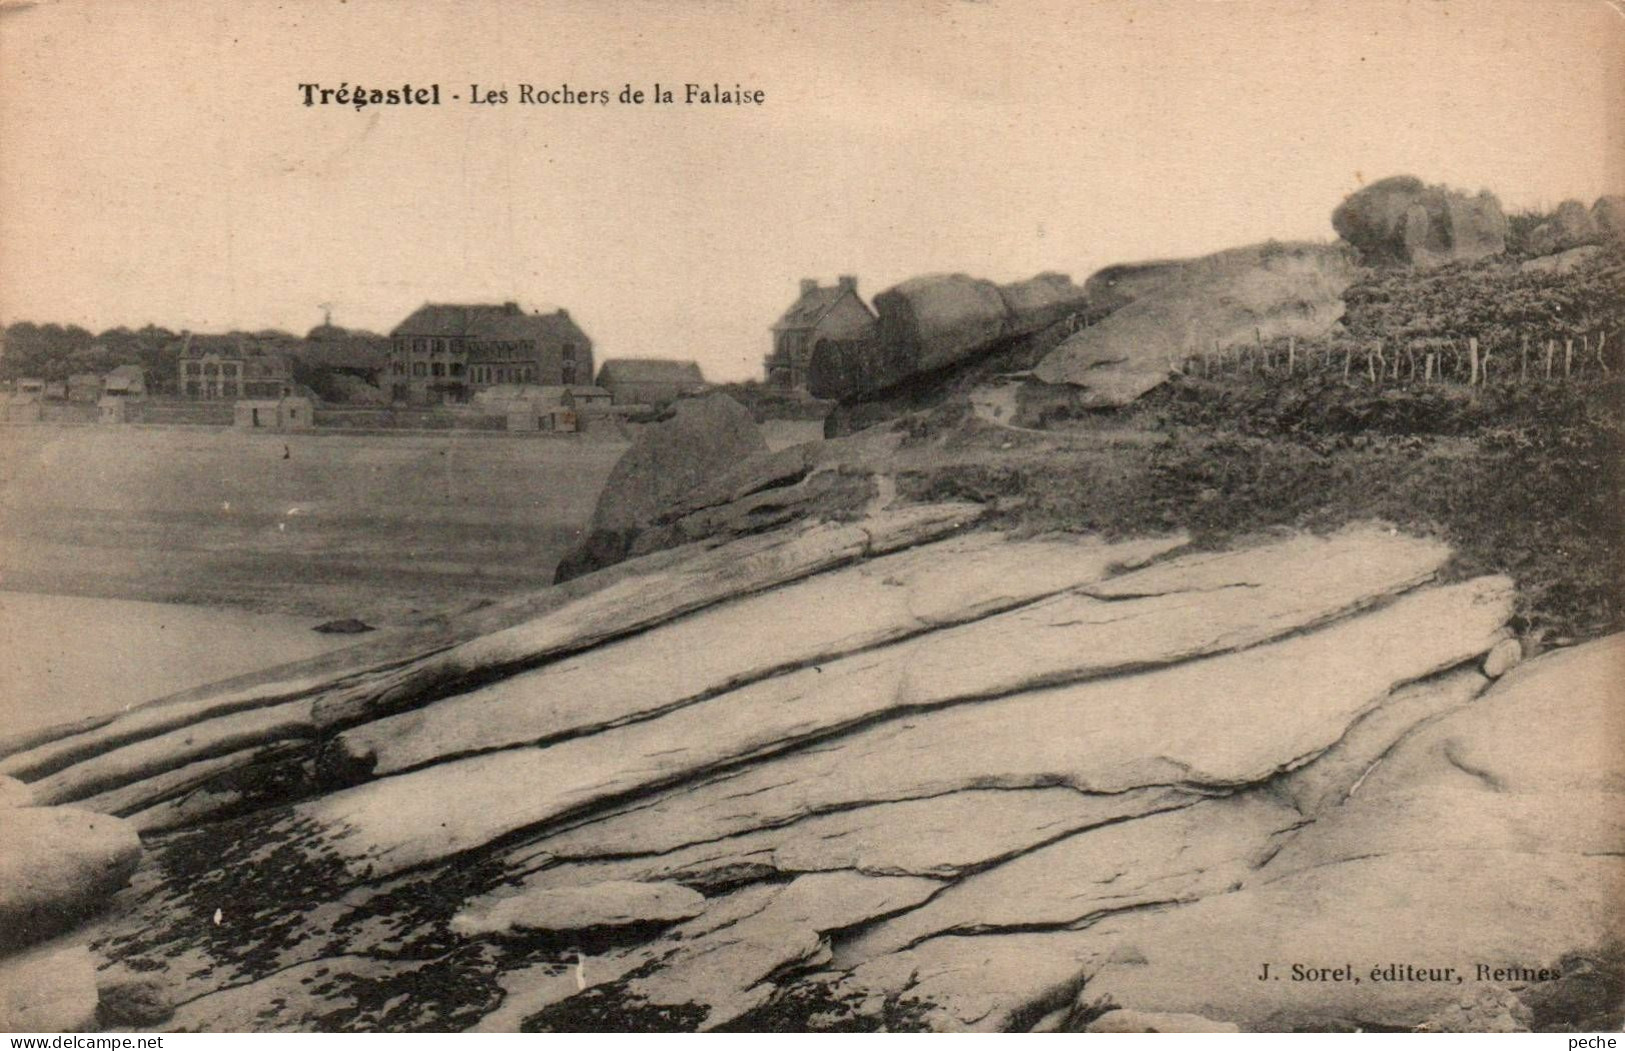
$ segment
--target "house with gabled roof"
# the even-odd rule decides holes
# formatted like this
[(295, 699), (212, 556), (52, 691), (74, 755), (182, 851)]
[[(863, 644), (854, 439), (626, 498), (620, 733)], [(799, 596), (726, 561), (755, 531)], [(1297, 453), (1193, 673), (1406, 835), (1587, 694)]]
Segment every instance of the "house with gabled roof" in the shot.
[(500, 304), (423, 304), (390, 332), (389, 370), (386, 379), (394, 401), (427, 404), (465, 401), (476, 392), (497, 385), (571, 386), (590, 382), (593, 375), (592, 341), (563, 308), (551, 313), (525, 312), (514, 301)]
[(802, 279), (798, 298), (772, 327), (773, 349), (765, 360), (768, 386), (786, 390), (805, 390), (812, 351), (819, 339), (857, 339), (872, 334), (877, 320), (875, 313), (858, 295), (856, 276), (841, 275), (834, 286), (820, 286), (814, 278)]
[(293, 358), (283, 348), (292, 341), (271, 338), (260, 340), (243, 333), (230, 333), (222, 335), (195, 335), (187, 333), (178, 356), (178, 390), (185, 398), (200, 400), (235, 400), (241, 398), (273, 398), (293, 393), (294, 384)]

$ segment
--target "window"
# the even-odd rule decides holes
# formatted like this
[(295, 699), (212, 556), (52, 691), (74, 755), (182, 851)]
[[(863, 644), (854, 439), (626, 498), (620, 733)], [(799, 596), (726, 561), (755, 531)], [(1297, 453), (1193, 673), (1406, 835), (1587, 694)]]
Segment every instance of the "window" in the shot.
[(426, 366), (424, 362), (419, 361), (412, 364), (412, 376), (420, 378), (426, 375)]
[(561, 357), (564, 362), (569, 363), (574, 363), (576, 356), (576, 349), (573, 343), (563, 343), (561, 351)]
[(567, 362), (562, 366), (561, 375), (561, 381), (563, 385), (568, 386), (574, 385), (576, 381), (576, 375), (575, 366), (572, 362)]
[(218, 374), (219, 368), (217, 364), (213, 362), (207, 362), (204, 367), (204, 374), (207, 376), (215, 376)]
[(432, 363), (431, 372), (434, 377), (445, 377), (446, 367), (444, 363), (437, 361)]
[(200, 397), (200, 382), (193, 380), (187, 382), (186, 389), (187, 397), (196, 398)]
[(186, 363), (185, 370), (187, 376), (197, 376), (201, 374), (201, 364), (195, 361)]
[(450, 366), (450, 375), (454, 377), (461, 377), (464, 373), (464, 367), (462, 363), (458, 362), (453, 362)]
[(428, 340), (425, 338), (416, 338), (413, 342), (413, 348), (416, 353), (425, 353), (428, 348)]
[(446, 352), (447, 348), (447, 341), (442, 338), (437, 338), (433, 340), (433, 352), (437, 354), (442, 354)]
[(222, 384), (222, 397), (233, 398), (237, 397), (238, 386), (235, 381), (227, 381)]

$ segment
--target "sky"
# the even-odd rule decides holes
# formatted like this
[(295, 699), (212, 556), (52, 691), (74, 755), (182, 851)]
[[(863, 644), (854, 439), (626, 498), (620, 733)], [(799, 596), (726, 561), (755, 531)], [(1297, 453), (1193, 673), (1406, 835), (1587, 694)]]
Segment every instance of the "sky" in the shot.
[[(597, 356), (694, 358), (714, 380), (760, 377), (771, 325), (795, 297), (799, 278), (856, 274), (865, 297), (918, 273), (960, 271), (1005, 282), (1056, 269), (1081, 279), (1110, 263), (1197, 254), (1267, 239), (1331, 239), (1330, 211), (1360, 185), (1399, 172), (1499, 196), (1509, 211), (1625, 190), (1625, 4), (1615, 0), (1072, 0), (800, 0), (796, 2), (428, 0), (7, 0), (0, 12), (0, 319), (192, 329), (310, 329), (329, 303), (335, 323), (386, 332), (423, 301), (518, 302), (533, 310), (565, 306), (594, 340)], [(766, 95), (754, 106), (616, 105), (520, 105), (518, 87), (651, 91), (653, 83), (739, 85)], [(299, 84), (389, 86), (440, 84), (440, 107), (304, 107)], [(473, 105), (473, 86), (509, 92), (508, 105)]]

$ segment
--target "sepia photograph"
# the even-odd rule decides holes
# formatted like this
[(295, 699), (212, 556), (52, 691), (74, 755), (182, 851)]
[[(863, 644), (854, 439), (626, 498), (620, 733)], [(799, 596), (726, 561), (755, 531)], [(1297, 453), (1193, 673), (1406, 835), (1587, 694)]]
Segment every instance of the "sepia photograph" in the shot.
[(0, 0), (0, 1026), (15, 1047), (158, 1049), (172, 1034), (1565, 1033), (1568, 1048), (1613, 1047), (1625, 1025), (1625, 0)]

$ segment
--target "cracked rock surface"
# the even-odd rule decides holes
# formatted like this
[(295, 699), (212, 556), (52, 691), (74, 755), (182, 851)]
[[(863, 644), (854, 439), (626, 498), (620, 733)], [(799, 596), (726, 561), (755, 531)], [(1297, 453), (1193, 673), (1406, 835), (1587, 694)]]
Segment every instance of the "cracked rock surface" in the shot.
[(1259, 982), (1260, 966), (1319, 965), (1540, 966), (1618, 938), (1625, 890), (1625, 771), (1613, 747), (1625, 716), (1621, 638), (1507, 662), (1514, 585), (1502, 577), (1447, 579), (1448, 547), (1371, 524), (1324, 536), (1263, 536), (1224, 551), (1190, 551), (1184, 538), (1014, 537), (976, 529), (974, 506), (929, 505), (887, 509), (855, 522), (812, 524), (625, 564), (519, 625), (408, 659), (153, 709), (32, 745), (5, 762), (34, 793), (130, 815), (147, 849), (130, 885), (79, 937), (107, 973), (160, 983), (176, 1030), (954, 1029), (1468, 1027), (1534, 1018), (1504, 982)]

